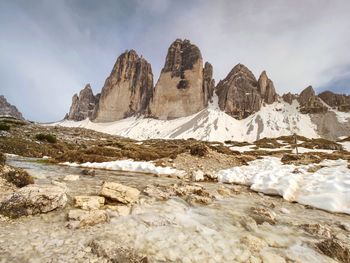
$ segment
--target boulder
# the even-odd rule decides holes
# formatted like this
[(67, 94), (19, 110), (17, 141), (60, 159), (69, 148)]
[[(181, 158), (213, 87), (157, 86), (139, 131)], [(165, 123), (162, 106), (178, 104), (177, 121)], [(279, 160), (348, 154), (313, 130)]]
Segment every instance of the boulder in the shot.
[(85, 210), (95, 210), (99, 209), (103, 206), (105, 202), (105, 198), (100, 196), (75, 196), (74, 199), (74, 206)]
[(213, 92), (214, 82), (212, 78), (213, 71), (212, 66), (207, 62), (203, 69), (203, 62), (201, 53), (198, 47), (193, 44), (188, 40), (178, 39), (171, 44), (168, 50), (164, 67), (161, 72), (160, 77), (155, 87), (153, 97), (150, 106), (150, 116), (161, 119), (172, 119), (191, 115), (203, 109), (207, 106)]
[(194, 170), (196, 171), (192, 171), (192, 180), (196, 182), (203, 181), (204, 181), (204, 175), (203, 171), (199, 170)]
[(118, 216), (125, 216), (129, 215), (131, 211), (131, 207), (124, 205), (107, 205), (104, 207), (108, 210), (110, 210), (117, 213)]
[(24, 120), (24, 119), (22, 115), (15, 106), (10, 104), (3, 95), (0, 95), (0, 117), (10, 117), (15, 118), (20, 120)]
[(9, 196), (2, 202), (0, 204), (0, 213), (6, 216), (13, 218), (17, 218), (23, 216), (33, 215), (41, 213), (46, 213), (65, 206), (67, 202), (67, 197), (64, 189), (60, 187), (51, 185), (29, 185), (20, 189)]
[(86, 211), (78, 209), (74, 209), (69, 211), (68, 216), (68, 220), (71, 220), (70, 221), (67, 225), (68, 228), (80, 228), (88, 226), (93, 226), (99, 224), (104, 223), (109, 221), (109, 217), (107, 212), (104, 210), (94, 210)]
[(118, 183), (112, 182), (105, 182), (102, 187), (100, 194), (100, 195), (105, 197), (114, 201), (117, 201), (125, 204), (132, 203), (138, 200), (140, 193), (138, 189), (126, 186)]
[(329, 238), (317, 243), (316, 242), (316, 247), (324, 254), (329, 257), (343, 263), (347, 263), (350, 262), (350, 247), (339, 240), (338, 240), (334, 238)]
[(153, 94), (153, 77), (151, 65), (141, 56), (141, 57), (133, 50), (126, 51), (119, 56), (114, 66), (110, 75), (106, 80), (100, 96), (100, 98), (94, 114), (94, 118), (96, 122), (110, 122), (115, 121), (137, 114), (145, 113), (148, 107), (151, 98)]
[(1, 166), (0, 164), (0, 177), (4, 178), (4, 179), (18, 187), (22, 187), (26, 186), (30, 184), (34, 184), (34, 178), (31, 176), (24, 170), (20, 168), (15, 168), (7, 165)]
[(89, 245), (91, 248), (92, 253), (98, 256), (106, 259), (110, 262), (119, 263), (147, 263), (148, 261), (147, 256), (128, 246), (117, 239), (113, 240), (108, 239), (104, 237), (100, 240), (96, 239), (90, 242)]
[(257, 224), (262, 224), (265, 222), (269, 223), (269, 224), (273, 225), (276, 223), (275, 216), (276, 216), (274, 212), (267, 208), (261, 207), (252, 207), (250, 210), (250, 216), (255, 220)]
[(87, 118), (91, 118), (94, 112), (95, 107), (98, 101), (98, 98), (94, 96), (93, 92), (91, 88), (90, 84), (87, 84), (84, 89), (80, 90), (79, 97), (76, 93), (72, 98), (72, 102), (69, 113), (66, 117), (66, 119), (77, 121), (79, 121), (83, 120)]

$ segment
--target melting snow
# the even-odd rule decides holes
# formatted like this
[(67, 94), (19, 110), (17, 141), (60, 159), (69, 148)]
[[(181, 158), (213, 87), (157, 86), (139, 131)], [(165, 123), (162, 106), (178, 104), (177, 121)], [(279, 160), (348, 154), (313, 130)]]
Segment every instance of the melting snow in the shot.
[(207, 108), (193, 115), (172, 120), (160, 120), (142, 117), (131, 117), (114, 122), (104, 123), (96, 123), (86, 120), (78, 122), (65, 120), (51, 125), (59, 125), (69, 127), (77, 127), (86, 128), (115, 135), (133, 138), (139, 140), (158, 138), (169, 139), (183, 139), (194, 138), (199, 140), (212, 141), (221, 141), (230, 140), (251, 142), (264, 137), (270, 138), (285, 135), (290, 135), (294, 133), (311, 138), (319, 137), (316, 132), (316, 127), (311, 121), (309, 115), (301, 114), (297, 109), (299, 105), (295, 100), (292, 105), (284, 102), (278, 102), (265, 106), (258, 112), (242, 120), (237, 120), (228, 115), (220, 110), (217, 105), (217, 98), (214, 98), (213, 103)]
[(121, 171), (135, 172), (148, 173), (166, 175), (172, 175), (174, 174), (180, 176), (184, 175), (184, 171), (177, 170), (173, 168), (169, 167), (160, 167), (156, 166), (151, 162), (145, 162), (129, 160), (116, 160), (118, 161), (104, 162), (99, 163), (95, 162), (92, 163), (90, 162), (80, 164), (67, 162), (63, 163), (63, 165), (67, 165), (69, 166), (89, 168), (102, 169)]
[(289, 201), (295, 201), (299, 203), (334, 212), (340, 212), (350, 214), (350, 169), (347, 169), (347, 160), (326, 160), (320, 163), (321, 166), (326, 166), (313, 173), (307, 171), (310, 165), (299, 166), (291, 165), (283, 165), (279, 159), (274, 157), (266, 157), (263, 159), (253, 161), (247, 166), (235, 167), (228, 169), (222, 170), (218, 172), (218, 181), (226, 183), (235, 183), (249, 185), (252, 190), (274, 195), (279, 195)]

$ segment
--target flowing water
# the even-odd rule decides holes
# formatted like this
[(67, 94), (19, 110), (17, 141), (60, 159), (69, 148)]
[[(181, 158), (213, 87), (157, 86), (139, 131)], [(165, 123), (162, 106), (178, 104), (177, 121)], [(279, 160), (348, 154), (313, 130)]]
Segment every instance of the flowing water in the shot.
[[(244, 187), (226, 186), (235, 189), (235, 193), (226, 198), (216, 193), (216, 200), (208, 205), (191, 205), (177, 197), (164, 201), (158, 201), (143, 195), (139, 203), (134, 206), (130, 215), (123, 217), (112, 217), (109, 223), (78, 229), (70, 229), (66, 227), (66, 214), (73, 207), (69, 205), (64, 209), (41, 215), (25, 217), (15, 220), (0, 220), (0, 262), (111, 262), (108, 252), (104, 257), (97, 256), (91, 248), (91, 241), (101, 242), (106, 249), (115, 250), (122, 247), (147, 255), (148, 262), (336, 262), (316, 250), (313, 244), (325, 238), (319, 235), (307, 233), (300, 226), (304, 224), (321, 224), (329, 228), (332, 234), (347, 244), (350, 245), (350, 215), (334, 214), (293, 203), (287, 202), (280, 198), (254, 193)], [(114, 181), (143, 190), (147, 185), (156, 183), (169, 185), (180, 181), (173, 178), (142, 174), (122, 173), (100, 170), (94, 177), (81, 175), (81, 168), (41, 164), (25, 158), (13, 157), (8, 160), (11, 165), (24, 168), (35, 177), (37, 184), (48, 184), (53, 180), (61, 182), (66, 175), (80, 175), (79, 181), (65, 181), (70, 199), (77, 195), (87, 195), (98, 194), (103, 181)], [(252, 208), (265, 208), (275, 215), (275, 223), (267, 223), (257, 224), (251, 215)], [(215, 183), (200, 183), (213, 193), (222, 185)]]

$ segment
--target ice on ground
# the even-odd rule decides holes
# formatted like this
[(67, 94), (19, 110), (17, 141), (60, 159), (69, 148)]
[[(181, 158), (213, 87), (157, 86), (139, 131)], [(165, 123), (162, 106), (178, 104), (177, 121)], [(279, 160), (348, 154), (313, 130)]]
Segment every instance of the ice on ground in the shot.
[(242, 184), (250, 186), (252, 190), (274, 195), (279, 195), (289, 201), (295, 201), (302, 204), (311, 206), (333, 212), (340, 212), (350, 214), (350, 169), (347, 169), (347, 160), (326, 160), (320, 163), (321, 166), (325, 166), (314, 173), (308, 172), (308, 168), (312, 165), (297, 166), (293, 165), (283, 165), (279, 158), (273, 157), (265, 157), (265, 158), (253, 161), (247, 166), (234, 167), (229, 169), (222, 170), (218, 172), (218, 181), (225, 183), (233, 183)]
[(172, 175), (183, 176), (185, 172), (180, 170), (175, 169), (170, 167), (162, 167), (156, 166), (151, 162), (134, 161), (130, 159), (131, 160), (120, 160), (108, 162), (100, 162), (102, 163), (95, 162), (88, 162), (80, 164), (67, 162), (61, 164), (65, 165), (77, 167), (91, 168), (100, 169), (112, 170), (121, 171), (135, 172), (148, 173), (164, 175)]

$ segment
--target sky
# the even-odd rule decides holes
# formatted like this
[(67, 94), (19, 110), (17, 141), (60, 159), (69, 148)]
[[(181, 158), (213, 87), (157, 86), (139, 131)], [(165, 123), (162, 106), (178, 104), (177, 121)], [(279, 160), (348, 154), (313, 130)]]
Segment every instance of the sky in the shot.
[(298, 93), (310, 84), (319, 92), (330, 89), (340, 93), (350, 94), (350, 0), (305, 0), (301, 1), (289, 0), (183, 0), (0, 0), (0, 95), (3, 95), (22, 112), (25, 118), (36, 121), (46, 122), (60, 120), (69, 110), (72, 96), (83, 88), (86, 83), (90, 83), (95, 93), (100, 92), (118, 56), (126, 50), (134, 49), (152, 64), (155, 83), (164, 64), (168, 47), (177, 38), (186, 38), (199, 47), (204, 60), (210, 62), (214, 68), (214, 75), (216, 82), (225, 77), (235, 64), (241, 63), (247, 66), (257, 77), (264, 69), (273, 81), (279, 94), (287, 92)]

